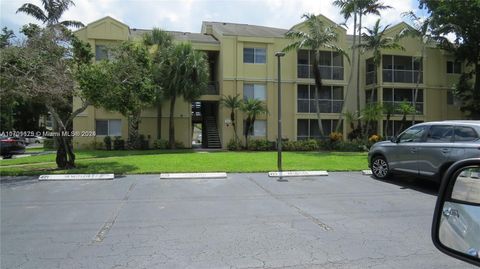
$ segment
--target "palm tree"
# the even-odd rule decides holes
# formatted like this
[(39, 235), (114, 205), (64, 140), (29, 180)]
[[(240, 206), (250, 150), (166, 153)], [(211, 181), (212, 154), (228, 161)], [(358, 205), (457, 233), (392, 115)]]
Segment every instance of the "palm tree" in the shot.
[(388, 137), (388, 128), (389, 130), (391, 116), (395, 113), (396, 109), (391, 103), (384, 103), (383, 106), (383, 113), (385, 114), (386, 120), (386, 124), (383, 137), (386, 138)]
[[(378, 19), (372, 29), (366, 28), (367, 33), (363, 33), (362, 38), (366, 41), (357, 46), (367, 51), (372, 51), (373, 55), (374, 73), (373, 85), (372, 90), (370, 96), (370, 103), (373, 103), (377, 85), (377, 70), (380, 65), (382, 56), (382, 50), (389, 49), (398, 49), (405, 50), (402, 46), (398, 44), (398, 36), (393, 37), (389, 37), (385, 35), (386, 30), (390, 27), (388, 25), (382, 28), (380, 25), (380, 19)], [(367, 127), (369, 124), (367, 121)]]
[[(419, 73), (417, 76), (415, 90), (414, 88), (413, 106), (416, 111), (416, 103), (418, 94), (419, 86), (422, 77), (423, 67), (423, 58), (424, 60), (427, 45), (433, 43), (439, 39), (438, 37), (434, 37), (431, 33), (431, 18), (423, 18), (419, 17), (411, 11), (402, 14), (402, 16), (407, 17), (413, 22), (414, 26), (413, 28), (406, 28), (399, 34), (402, 36), (409, 36), (421, 39), (422, 43), (421, 55), (420, 55)], [(415, 121), (416, 112), (412, 115), (412, 125)], [(440, 38), (444, 40), (445, 42), (444, 38)]]
[(372, 122), (378, 122), (383, 116), (383, 109), (381, 105), (377, 103), (369, 103), (361, 112), (361, 116), (366, 122), (364, 129), (366, 135), (368, 135), (372, 132), (370, 124)]
[(230, 118), (234, 131), (235, 139), (236, 143), (239, 140), (237, 132), (236, 123), (236, 117), (235, 112), (239, 109), (241, 108), (242, 102), (238, 94), (235, 96), (223, 96), (221, 100), (220, 101), (223, 106), (229, 109), (230, 109)]
[(246, 117), (245, 122), (244, 137), (245, 135), (245, 146), (248, 150), (248, 138), (251, 132), (253, 131), (254, 123), (256, 120), (257, 116), (268, 113), (268, 111), (266, 107), (264, 102), (260, 100), (249, 98), (251, 99), (244, 100), (240, 108), (245, 114)]
[(318, 124), (321, 137), (325, 137), (321, 119), (319, 101), (319, 91), (322, 86), (322, 80), (319, 65), (320, 49), (328, 49), (336, 51), (349, 58), (344, 51), (335, 44), (337, 42), (338, 36), (336, 31), (336, 27), (325, 25), (320, 16), (318, 16), (311, 14), (306, 14), (301, 17), (305, 19), (305, 23), (307, 27), (307, 32), (293, 30), (286, 33), (286, 37), (293, 40), (293, 42), (284, 48), (284, 51), (289, 51), (304, 48), (308, 48), (314, 51), (315, 57), (313, 57), (313, 62), (312, 66), (316, 88), (315, 93), (316, 115), (317, 113)]
[(48, 27), (53, 27), (59, 25), (65, 27), (72, 27), (77, 28), (84, 27), (84, 24), (78, 21), (69, 20), (65, 21), (60, 21), (61, 18), (64, 12), (68, 10), (70, 6), (75, 6), (75, 3), (71, 0), (42, 0), (43, 9), (33, 4), (29, 3), (25, 3), (18, 9), (16, 13), (21, 12), (31, 16), (40, 21)]
[[(357, 57), (355, 57), (356, 48), (359, 49), (356, 43), (357, 39), (357, 31), (358, 33), (359, 43), (361, 43), (362, 16), (370, 14), (380, 15), (380, 10), (388, 9), (392, 7), (390, 7), (378, 2), (378, 0), (336, 0), (332, 3), (341, 9), (340, 12), (344, 17), (346, 22), (353, 14), (354, 21), (354, 25), (352, 51), (352, 57), (353, 61), (357, 60), (356, 73), (356, 88), (357, 96), (360, 96), (360, 51), (358, 51)], [(352, 76), (354, 72), (352, 67), (348, 85), (352, 84), (351, 83)], [(357, 98), (357, 111), (360, 111), (360, 100), (361, 99)], [(360, 20), (357, 26), (357, 18)], [(347, 87), (348, 92), (349, 87)], [(355, 65), (353, 62), (353, 66)]]
[(209, 73), (208, 68), (208, 63), (205, 54), (202, 52), (194, 50), (190, 43), (179, 43), (171, 46), (168, 50), (167, 56), (163, 58), (160, 65), (161, 83), (163, 91), (163, 97), (170, 100), (169, 131), (169, 148), (175, 148), (175, 137), (174, 114), (176, 101), (177, 97), (182, 97), (186, 102), (191, 102), (198, 98), (207, 90)]
[(164, 100), (161, 86), (163, 79), (161, 71), (161, 64), (164, 58), (167, 57), (168, 48), (173, 44), (173, 36), (169, 33), (158, 28), (154, 28), (151, 32), (144, 35), (142, 40), (144, 45), (148, 47), (153, 59), (152, 70), (154, 82), (158, 85), (157, 90), (157, 139), (161, 139), (162, 121), (162, 104)]
[(402, 114), (402, 119), (401, 124), (400, 131), (402, 131), (405, 129), (406, 125), (406, 118), (408, 114), (411, 114), (416, 112), (416, 110), (414, 106), (409, 102), (405, 100), (398, 105), (397, 109), (396, 109), (398, 113)]

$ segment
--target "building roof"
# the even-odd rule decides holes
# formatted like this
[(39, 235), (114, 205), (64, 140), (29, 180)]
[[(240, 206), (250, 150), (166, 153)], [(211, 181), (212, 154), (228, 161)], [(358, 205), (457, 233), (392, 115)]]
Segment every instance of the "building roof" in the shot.
[(206, 25), (212, 25), (215, 31), (225, 36), (237, 36), (260, 37), (275, 37), (282, 38), (288, 30), (284, 29), (263, 26), (244, 24), (233, 23), (219, 22), (214, 22), (204, 21), (203, 24)]
[[(183, 32), (175, 31), (165, 31), (171, 34), (174, 38), (175, 40), (180, 41), (188, 41), (196, 43), (200, 43), (219, 44), (219, 41), (213, 37), (214, 36), (198, 33)], [(147, 33), (149, 33), (153, 30), (141, 29), (131, 28), (130, 31), (130, 36), (134, 38), (139, 37)]]

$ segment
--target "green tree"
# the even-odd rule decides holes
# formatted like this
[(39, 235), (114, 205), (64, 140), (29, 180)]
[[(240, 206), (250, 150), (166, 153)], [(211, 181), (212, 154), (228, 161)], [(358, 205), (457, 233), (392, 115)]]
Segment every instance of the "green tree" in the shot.
[(223, 96), (221, 100), (220, 101), (222, 105), (228, 109), (230, 109), (230, 119), (233, 129), (234, 129), (235, 141), (236, 142), (239, 140), (237, 132), (236, 121), (236, 111), (241, 108), (242, 104), (242, 102), (238, 94), (235, 96)]
[(283, 49), (287, 51), (302, 49), (311, 49), (314, 53), (312, 67), (316, 88), (314, 96), (316, 107), (316, 111), (320, 133), (321, 137), (325, 137), (324, 131), (321, 122), (321, 118), (319, 100), (319, 91), (323, 84), (319, 65), (320, 51), (323, 49), (328, 49), (336, 51), (348, 58), (347, 54), (340, 48), (336, 44), (338, 37), (335, 26), (330, 26), (325, 24), (320, 17), (312, 14), (306, 14), (301, 17), (305, 19), (306, 31), (292, 30), (286, 33), (286, 37), (293, 41)]
[[(70, 136), (63, 135), (70, 130), (74, 118), (91, 104), (96, 104), (92, 98), (94, 94), (101, 95), (103, 88), (92, 89), (75, 86), (75, 74), (80, 66), (91, 64), (90, 59), (86, 62), (77, 62), (78, 57), (70, 57), (76, 52), (82, 51), (85, 56), (91, 49), (89, 45), (80, 41), (72, 42), (75, 38), (72, 34), (65, 31), (56, 31), (50, 28), (39, 29), (37, 33), (32, 33), (24, 43), (14, 46), (1, 49), (0, 62), (1, 79), (0, 96), (4, 96), (9, 91), (44, 104), (57, 123), (60, 136), (56, 137), (58, 147), (56, 161), (59, 168), (66, 169), (75, 167), (75, 158)], [(72, 101), (73, 96), (78, 96), (81, 101), (81, 105), (73, 110)]]
[(416, 110), (411, 103), (405, 100), (401, 102), (396, 109), (397, 112), (402, 115), (401, 125), (400, 128), (400, 132), (404, 130), (406, 128), (407, 124), (407, 115), (411, 114), (416, 112)]
[[(386, 124), (383, 137), (385, 138), (389, 137), (389, 129), (391, 117), (396, 111), (396, 108), (390, 103), (384, 103), (383, 106), (383, 113), (385, 114), (386, 120)], [(392, 135), (393, 137), (393, 134)]]
[[(334, 0), (333, 4), (340, 8), (340, 13), (344, 16), (345, 22), (353, 16), (354, 22), (353, 41), (351, 49), (352, 55), (352, 69), (350, 73), (347, 91), (349, 90), (352, 78), (354, 73), (356, 74), (356, 83), (355, 85), (357, 96), (360, 96), (360, 56), (361, 54), (360, 49), (357, 44), (357, 36), (358, 38), (358, 42), (361, 43), (362, 27), (362, 17), (369, 14), (380, 15), (380, 11), (391, 8), (390, 6), (387, 6), (377, 0)], [(360, 100), (358, 97), (356, 103), (358, 113), (360, 110)], [(345, 97), (349, 96), (348, 92)], [(356, 65), (354, 64), (356, 59)], [(358, 19), (358, 25), (357, 22), (357, 17)], [(345, 99), (344, 105), (346, 103)]]
[[(444, 37), (452, 33), (455, 37), (454, 46), (448, 42), (441, 42), (440, 45), (445, 48), (454, 52), (458, 61), (466, 61), (467, 66), (473, 66), (473, 70), (469, 71), (463, 70), (465, 75), (461, 77), (456, 89), (457, 95), (462, 101), (462, 110), (468, 113), (471, 118), (476, 119), (480, 119), (480, 85), (480, 22), (479, 18), (480, 10), (480, 1), (476, 0), (455, 1), (451, 0), (440, 1), (432, 0), (419, 0), (419, 8), (425, 8), (429, 11), (432, 33), (436, 37)], [(474, 78), (473, 87), (467, 81)]]
[[(372, 29), (366, 28), (367, 33), (363, 33), (362, 37), (365, 42), (357, 46), (367, 51), (371, 51), (373, 55), (374, 72), (374, 80), (372, 89), (370, 97), (370, 103), (373, 103), (377, 100), (374, 100), (375, 93), (377, 90), (377, 77), (378, 67), (380, 66), (382, 55), (382, 50), (389, 49), (398, 49), (405, 50), (402, 46), (398, 44), (399, 36), (392, 37), (386, 36), (385, 32), (388, 30), (389, 25), (382, 28), (380, 25), (380, 19), (378, 19)], [(367, 135), (368, 130), (365, 128), (365, 135)], [(367, 120), (366, 126), (369, 126), (369, 122)]]
[(60, 21), (63, 14), (68, 10), (70, 6), (75, 6), (75, 3), (71, 0), (42, 0), (43, 9), (35, 4), (27, 3), (23, 4), (17, 11), (17, 13), (21, 12), (31, 16), (36, 19), (42, 22), (45, 26), (50, 27), (60, 25), (66, 27), (72, 27), (77, 28), (84, 27), (84, 24), (78, 21), (66, 20), (68, 21)]
[(161, 139), (162, 121), (163, 116), (162, 113), (162, 107), (164, 100), (162, 92), (162, 84), (164, 79), (161, 72), (162, 70), (161, 66), (163, 61), (165, 57), (168, 57), (168, 53), (169, 49), (173, 44), (173, 36), (169, 33), (165, 31), (158, 28), (153, 28), (152, 32), (148, 33), (143, 36), (143, 44), (147, 46), (151, 55), (152, 59), (152, 68), (153, 82), (157, 85), (156, 89), (157, 89), (156, 97), (157, 103), (156, 102), (157, 110), (157, 139)]
[(168, 50), (167, 55), (161, 62), (159, 74), (161, 74), (162, 80), (163, 97), (170, 100), (169, 133), (169, 148), (175, 148), (175, 138), (174, 111), (177, 97), (181, 97), (187, 102), (191, 102), (198, 98), (207, 90), (209, 77), (208, 62), (204, 53), (199, 51), (194, 50), (190, 43), (181, 43), (172, 45)]
[[(415, 59), (418, 63), (419, 67), (418, 74), (415, 81), (416, 85), (414, 91), (413, 103), (413, 107), (416, 108), (419, 86), (420, 85), (423, 72), (423, 60), (425, 56), (427, 46), (440, 39), (435, 37), (431, 34), (431, 18), (421, 18), (411, 11), (401, 14), (405, 17), (409, 18), (413, 23), (413, 28), (408, 27), (408, 28), (403, 29), (399, 36), (409, 36), (420, 39), (422, 43), (421, 52), (420, 57)], [(416, 113), (414, 113), (412, 117), (412, 125), (415, 121)]]
[(109, 82), (106, 86), (109, 90), (101, 99), (101, 105), (108, 110), (117, 111), (128, 118), (128, 148), (133, 149), (140, 149), (141, 147), (138, 130), (141, 119), (141, 110), (155, 103), (156, 90), (153, 81), (151, 70), (151, 60), (145, 47), (131, 42), (124, 42), (119, 47), (112, 49), (113, 61), (106, 61), (98, 67), (104, 66), (107, 71), (103, 71), (106, 77), (105, 80)]
[(268, 113), (268, 111), (266, 107), (264, 102), (260, 100), (249, 98), (251, 99), (244, 100), (244, 101), (241, 106), (241, 111), (244, 112), (245, 117), (245, 127), (244, 131), (245, 141), (245, 148), (249, 149), (248, 148), (248, 138), (253, 131), (254, 126), (254, 122), (255, 122), (257, 117), (260, 115)]
[(366, 122), (364, 127), (365, 135), (368, 139), (369, 134), (370, 135), (376, 134), (377, 130), (377, 126), (372, 126), (372, 124), (377, 124), (379, 120), (383, 119), (383, 108), (380, 104), (376, 103), (369, 103), (362, 109), (361, 114), (361, 118), (365, 120), (365, 122)]
[(15, 37), (15, 36), (12, 30), (10, 30), (6, 27), (4, 27), (2, 28), (2, 32), (0, 35), (0, 48), (4, 48), (11, 45), (11, 39)]

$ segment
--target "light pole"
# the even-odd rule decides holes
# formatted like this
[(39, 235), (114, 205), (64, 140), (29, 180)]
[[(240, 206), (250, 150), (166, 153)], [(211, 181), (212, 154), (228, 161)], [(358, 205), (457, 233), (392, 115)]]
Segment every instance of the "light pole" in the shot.
[(278, 61), (278, 117), (277, 148), (278, 153), (277, 156), (277, 164), (279, 173), (279, 177), (278, 181), (283, 181), (282, 176), (282, 114), (281, 105), (282, 107), (281, 88), (281, 57), (285, 56), (285, 52), (279, 51), (281, 52), (276, 52), (275, 55), (277, 57)]

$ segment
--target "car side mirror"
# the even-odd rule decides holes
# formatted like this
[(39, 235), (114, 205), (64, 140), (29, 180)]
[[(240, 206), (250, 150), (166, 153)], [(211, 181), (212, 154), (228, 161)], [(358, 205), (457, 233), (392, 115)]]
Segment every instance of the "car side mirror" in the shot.
[(397, 137), (396, 136), (392, 136), (390, 139), (391, 142), (393, 143), (397, 143)]
[(480, 266), (480, 158), (462, 160), (453, 164), (447, 171), (442, 180), (435, 209), (432, 225), (432, 239), (435, 246), (441, 251), (446, 254), (469, 263)]

